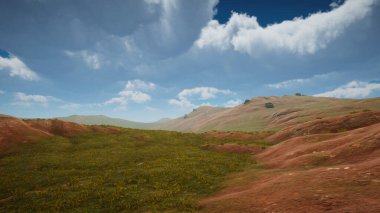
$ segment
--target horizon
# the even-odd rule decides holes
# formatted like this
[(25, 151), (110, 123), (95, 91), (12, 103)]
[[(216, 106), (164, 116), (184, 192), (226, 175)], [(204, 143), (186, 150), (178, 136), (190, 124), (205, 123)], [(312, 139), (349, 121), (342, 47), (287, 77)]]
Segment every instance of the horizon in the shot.
[(279, 2), (258, 0), (246, 1), (211, 0), (205, 1), (163, 1), (155, 0), (115, 2), (104, 7), (101, 1), (78, 4), (73, 1), (54, 3), (47, 1), (0, 1), (0, 93), (0, 113), (25, 118), (50, 118), (74, 115), (101, 115), (137, 122), (151, 123), (166, 118), (177, 118), (201, 106), (233, 107), (243, 103), (245, 99), (262, 96), (282, 96), (288, 94), (302, 93), (309, 96), (360, 99), (380, 97), (380, 5), (379, 0), (313, 1), (298, 2), (289, 0)]
[[(61, 117), (18, 117), (10, 114), (6, 114), (6, 116), (10, 116), (15, 117), (22, 119), (52, 119), (67, 118), (73, 116), (86, 117), (86, 116), (90, 117), (94, 117), (101, 116), (113, 119), (118, 119), (131, 122), (140, 123), (150, 124), (159, 122), (166, 119), (173, 120), (178, 118), (182, 118), (185, 115), (191, 114), (194, 110), (198, 110), (199, 108), (206, 107), (228, 108), (234, 108), (243, 105), (245, 100), (253, 100), (257, 98), (266, 97), (281, 97), (298, 96), (295, 94), (284, 94), (286, 95), (278, 96), (257, 96), (246, 99), (241, 103), (238, 105), (230, 107), (222, 106), (210, 106), (208, 105), (196, 106), (196, 108), (193, 108), (183, 114), (180, 115), (176, 117), (163, 117), (153, 121), (146, 121), (148, 122), (132, 120), (123, 118), (110, 116), (102, 114), (69, 114), (65, 116)], [(353, 100), (364, 100), (380, 98), (380, 97), (362, 98), (352, 99), (354, 98), (347, 98), (325, 97), (318, 97), (301, 94), (300, 98), (301, 97), (305, 97), (326, 98), (338, 99)]]

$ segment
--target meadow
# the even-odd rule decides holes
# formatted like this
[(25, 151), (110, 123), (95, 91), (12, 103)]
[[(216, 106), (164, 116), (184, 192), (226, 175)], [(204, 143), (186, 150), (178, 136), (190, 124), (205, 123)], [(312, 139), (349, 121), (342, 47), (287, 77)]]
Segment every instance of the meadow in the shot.
[[(0, 212), (111, 212), (190, 212), (200, 210), (196, 201), (219, 190), (223, 183), (229, 175), (255, 166), (255, 161), (251, 155), (241, 154), (222, 153), (200, 148), (205, 144), (221, 144), (235, 141), (228, 139), (221, 140), (207, 137), (203, 134), (182, 133), (176, 132), (123, 129), (120, 133), (97, 133), (85, 134), (72, 137), (49, 137), (38, 142), (18, 145), (14, 152), (0, 156)], [(263, 146), (263, 142), (258, 142), (257, 146)]]

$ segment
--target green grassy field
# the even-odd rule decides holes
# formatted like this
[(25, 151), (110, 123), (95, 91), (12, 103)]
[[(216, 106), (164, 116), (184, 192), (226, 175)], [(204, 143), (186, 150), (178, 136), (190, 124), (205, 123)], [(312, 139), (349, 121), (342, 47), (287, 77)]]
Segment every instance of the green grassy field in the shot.
[(13, 153), (0, 157), (0, 212), (27, 212), (31, 211), (54, 212), (148, 212), (164, 211), (169, 212), (190, 212), (198, 209), (197, 200), (218, 190), (228, 174), (240, 171), (255, 164), (254, 160), (248, 155), (219, 153), (211, 150), (204, 150), (199, 147), (204, 144), (233, 142), (229, 140), (219, 140), (207, 138), (203, 135), (161, 131), (134, 130), (126, 129), (120, 133), (114, 134), (88, 134), (70, 138), (58, 137), (51, 137), (36, 143), (19, 145)]

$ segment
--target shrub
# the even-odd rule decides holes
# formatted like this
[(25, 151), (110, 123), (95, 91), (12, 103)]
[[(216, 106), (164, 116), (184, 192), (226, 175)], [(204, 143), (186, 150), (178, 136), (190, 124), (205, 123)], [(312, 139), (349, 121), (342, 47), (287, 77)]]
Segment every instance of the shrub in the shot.
[(244, 104), (247, 104), (251, 102), (251, 100), (247, 99), (244, 101)]
[(186, 119), (189, 117), (186, 113), (183, 118)]
[(295, 93), (295, 96), (304, 96), (300, 93)]
[(268, 108), (274, 108), (274, 104), (270, 102), (266, 102), (268, 103), (265, 103), (265, 107)]

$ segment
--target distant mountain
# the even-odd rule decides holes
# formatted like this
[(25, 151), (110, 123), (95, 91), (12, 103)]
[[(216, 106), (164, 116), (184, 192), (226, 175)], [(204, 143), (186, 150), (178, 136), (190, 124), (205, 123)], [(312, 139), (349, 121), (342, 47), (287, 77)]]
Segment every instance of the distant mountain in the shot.
[(148, 129), (152, 128), (158, 124), (154, 123), (149, 123), (135, 122), (123, 119), (115, 118), (108, 117), (103, 115), (70, 115), (72, 116), (63, 117), (59, 117), (58, 119), (66, 121), (74, 122), (76, 123), (90, 125), (109, 125), (123, 127), (127, 128), (144, 129)]
[(290, 125), (305, 121), (331, 117), (340, 115), (344, 115), (366, 111), (380, 111), (380, 98), (362, 99), (345, 99), (329, 98), (306, 96), (284, 96), (280, 97), (274, 96), (268, 97), (257, 97), (252, 99), (241, 105), (231, 108), (227, 108), (204, 106), (194, 110), (190, 113), (175, 119), (160, 123), (154, 127), (154, 129), (169, 130), (189, 132), (203, 132), (212, 130), (225, 131), (247, 131), (278, 130)]

